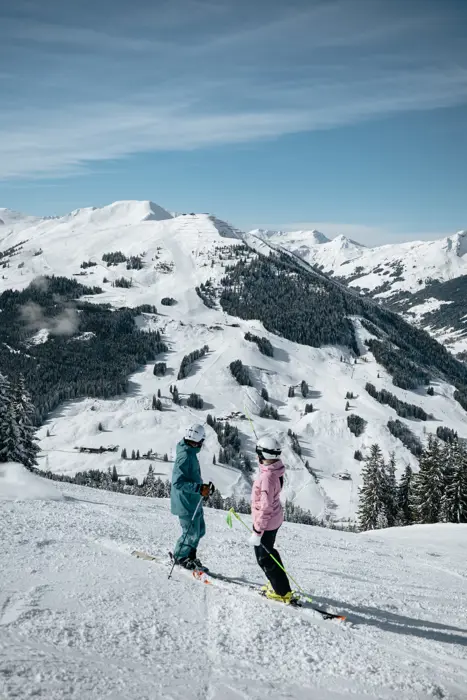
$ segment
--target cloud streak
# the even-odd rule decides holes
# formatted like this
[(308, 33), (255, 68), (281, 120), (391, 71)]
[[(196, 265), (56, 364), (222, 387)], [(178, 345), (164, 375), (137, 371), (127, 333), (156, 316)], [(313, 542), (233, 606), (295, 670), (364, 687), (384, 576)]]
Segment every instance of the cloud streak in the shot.
[[(40, 15), (0, 17), (0, 59), (9, 78), (0, 115), (0, 179), (57, 177), (83, 172), (97, 162), (149, 151), (183, 150), (277, 138), (286, 134), (332, 128), (402, 111), (432, 109), (467, 102), (467, 60), (454, 15), (443, 14), (444, 35), (440, 37), (436, 4), (377, 0), (350, 0), (327, 3), (315, 2), (269, 3), (267, 13), (239, 0), (235, 3), (174, 0), (170, 3), (141, 2), (131, 16), (125, 3), (117, 0), (103, 23), (105, 1), (96, 2), (96, 14), (81, 19), (59, 15), (55, 0), (43, 0)], [(437, 47), (434, 61), (433, 41)]]

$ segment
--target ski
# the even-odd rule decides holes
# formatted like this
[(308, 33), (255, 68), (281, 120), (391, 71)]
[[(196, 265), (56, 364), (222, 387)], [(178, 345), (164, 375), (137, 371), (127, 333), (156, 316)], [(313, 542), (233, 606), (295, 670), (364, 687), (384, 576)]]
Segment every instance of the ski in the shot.
[[(288, 604), (283, 603), (281, 604), (287, 606), (285, 607), (300, 608), (306, 610), (312, 610), (318, 613), (326, 620), (331, 620), (346, 621), (347, 617), (345, 615), (338, 613), (334, 613), (318, 608), (311, 604), (306, 601), (298, 600), (296, 599), (295, 601)], [(275, 602), (280, 603), (282, 602), (268, 599), (266, 595), (263, 591), (259, 591), (261, 597), (265, 598), (271, 602)]]
[[(328, 620), (337, 620), (343, 622), (347, 620), (347, 616), (339, 613), (333, 613), (323, 610), (312, 605), (310, 605), (309, 608), (322, 615), (323, 619)], [(307, 607), (309, 606), (304, 606)]]
[[(257, 586), (210, 571), (204, 571), (199, 569), (189, 570), (180, 567), (180, 570), (189, 575), (196, 580), (208, 585), (213, 585), (216, 580), (222, 583), (237, 585), (254, 592), (267, 599), (266, 595)], [(306, 601), (299, 601), (290, 605), (289, 607), (313, 610), (321, 615), (324, 620), (334, 620), (343, 622), (347, 620), (346, 616), (340, 613), (333, 613), (314, 606)], [(163, 564), (168, 563), (165, 559), (160, 558), (143, 551), (135, 550), (130, 553), (138, 558)], [(173, 561), (173, 554), (169, 551), (169, 561)], [(279, 601), (269, 601), (272, 602), (281, 602)]]

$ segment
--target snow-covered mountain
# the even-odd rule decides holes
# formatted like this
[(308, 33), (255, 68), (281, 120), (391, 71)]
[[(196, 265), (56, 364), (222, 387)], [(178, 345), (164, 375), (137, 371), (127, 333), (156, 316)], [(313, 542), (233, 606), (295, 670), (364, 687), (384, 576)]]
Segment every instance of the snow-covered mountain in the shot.
[[(298, 255), (312, 265), (344, 281), (351, 288), (380, 300), (403, 313), (407, 319), (425, 328), (454, 352), (467, 351), (467, 326), (465, 322), (467, 307), (462, 306), (454, 317), (454, 309), (447, 309), (446, 305), (450, 303), (449, 293), (454, 286), (443, 287), (444, 284), (467, 275), (467, 230), (439, 240), (392, 244), (375, 247), (366, 247), (341, 235), (329, 240), (325, 235), (315, 231), (276, 232), (272, 231), (256, 231), (257, 235)], [(462, 279), (459, 284), (466, 285), (466, 280)], [(439, 311), (434, 319), (433, 310)]]
[(254, 235), (274, 243), (281, 244), (282, 241), (291, 247), (302, 243), (306, 245), (318, 245), (331, 242), (329, 238), (319, 231), (315, 230), (307, 231), (308, 230), (290, 232), (280, 231), (276, 231), (261, 229), (256, 229), (249, 232)]
[(0, 696), (5, 699), (43, 697), (49, 700), (155, 699), (192, 700), (284, 699), (351, 700), (425, 700), (429, 698), (464, 700), (467, 686), (466, 647), (466, 525), (425, 525), (356, 534), (284, 523), (278, 543), (285, 565), (318, 606), (347, 612), (347, 623), (328, 622), (310, 609), (293, 609), (263, 600), (243, 584), (262, 584), (264, 579), (241, 527), (228, 529), (222, 512), (206, 509), (207, 532), (200, 553), (212, 569), (239, 583), (217, 582), (206, 586), (178, 569), (169, 581), (167, 565), (132, 558), (132, 550), (147, 550), (164, 560), (178, 533), (177, 519), (170, 515), (167, 500), (134, 497), (44, 481), (15, 464), (0, 464), (0, 531), (8, 535), (1, 540), (0, 635)]
[[(364, 390), (367, 382), (389, 391), (401, 401), (419, 406), (429, 415), (426, 421), (401, 420), (421, 442), (440, 425), (446, 425), (467, 438), (465, 411), (453, 398), (455, 371), (449, 379), (438, 365), (432, 397), (422, 388), (410, 391), (393, 385), (391, 375), (379, 364), (365, 343), (388, 331), (388, 318), (370, 321), (359, 297), (317, 275), (299, 258), (291, 257), (291, 285), (303, 274), (302, 287), (290, 287), (290, 305), (277, 326), (275, 316), (260, 318), (244, 293), (241, 298), (248, 308), (230, 313), (219, 302), (225, 276), (240, 262), (247, 267), (258, 253), (275, 257), (278, 247), (275, 237), (247, 235), (209, 214), (173, 216), (150, 202), (119, 202), (101, 209), (81, 209), (64, 217), (35, 221), (19, 216), (0, 228), (1, 275), (0, 290), (23, 290), (33, 281), (46, 287), (45, 276), (60, 275), (103, 290), (100, 294), (84, 297), (87, 302), (121, 308), (148, 305), (136, 318), (140, 329), (160, 331), (169, 351), (162, 357), (169, 371), (163, 376), (154, 376), (152, 361), (131, 376), (129, 393), (106, 399), (90, 396), (61, 404), (41, 429), (41, 468), (66, 473), (117, 466), (119, 474), (143, 478), (151, 462), (163, 477), (170, 475), (175, 445), (188, 423), (206, 420), (208, 413), (239, 427), (243, 450), (253, 457), (255, 440), (247, 415), (252, 415), (256, 432), (277, 433), (284, 443), (284, 459), (288, 467), (285, 492), (287, 498), (321, 518), (347, 519), (355, 517), (362, 465), (353, 455), (378, 442), (386, 455), (394, 450), (400, 472), (407, 462), (417, 467), (417, 459), (387, 428), (388, 419), (397, 418), (394, 408), (377, 402)], [(92, 342), (93, 332), (81, 333), (77, 311), (69, 308), (64, 316), (48, 318), (29, 305), (24, 316), (30, 327), (29, 337), (15, 347), (5, 340), (3, 349), (14, 362), (14, 353), (33, 356), (44, 352), (63, 333), (70, 343)], [(309, 331), (308, 320), (294, 339), (287, 330), (288, 317), (295, 329), (301, 324), (296, 294), (317, 294), (324, 307), (336, 286), (336, 313), (342, 313), (337, 343), (324, 327), (320, 347), (312, 347), (303, 340)], [(220, 445), (215, 431), (208, 427), (206, 445), (200, 456), (205, 480), (212, 480), (224, 495), (248, 496), (251, 481), (246, 473), (218, 461)], [(207, 344), (210, 353), (196, 364), (184, 379), (176, 380), (183, 357)], [(247, 367), (252, 385), (239, 385), (232, 376), (228, 365), (238, 359)], [(258, 275), (274, 288), (282, 277), (276, 262)], [(273, 356), (261, 354), (256, 344), (244, 338), (247, 333), (267, 339), (272, 344)], [(352, 412), (366, 421), (366, 429), (357, 437), (350, 432), (347, 419)], [(84, 454), (75, 448), (118, 445), (118, 453)], [(265, 406), (264, 391), (269, 397), (267, 403), (279, 412), (280, 421), (259, 417)], [(202, 410), (187, 407), (186, 398), (192, 393), (199, 393), (205, 402)], [(150, 459), (124, 460), (119, 456), (122, 449), (153, 455)], [(319, 249), (345, 249), (344, 240), (319, 243)], [(152, 399), (160, 391), (163, 411), (151, 411)], [(176, 383), (183, 405), (173, 404), (170, 387)], [(121, 253), (123, 262), (104, 262), (103, 255)], [(229, 296), (235, 295), (246, 277), (241, 273)], [(294, 452), (294, 440), (289, 431), (296, 434), (303, 455)], [(306, 399), (299, 393), (302, 380), (310, 387)], [(130, 260), (138, 260), (138, 269), (127, 269)], [(162, 298), (175, 300), (172, 305), (161, 305)], [(313, 403), (313, 412), (305, 413), (306, 403)], [(349, 242), (346, 250), (362, 248)], [(288, 396), (290, 386), (296, 387), (294, 396)], [(147, 310), (155, 304), (158, 314)], [(407, 336), (407, 348), (415, 340)]]

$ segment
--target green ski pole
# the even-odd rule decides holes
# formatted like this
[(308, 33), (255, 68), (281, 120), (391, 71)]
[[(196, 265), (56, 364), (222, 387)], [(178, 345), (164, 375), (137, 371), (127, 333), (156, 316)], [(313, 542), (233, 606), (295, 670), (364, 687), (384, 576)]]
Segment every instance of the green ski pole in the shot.
[(245, 405), (244, 404), (244, 409), (248, 419), (251, 425), (252, 430), (255, 436), (256, 440), (258, 440), (258, 436), (255, 430), (253, 422), (251, 417)]

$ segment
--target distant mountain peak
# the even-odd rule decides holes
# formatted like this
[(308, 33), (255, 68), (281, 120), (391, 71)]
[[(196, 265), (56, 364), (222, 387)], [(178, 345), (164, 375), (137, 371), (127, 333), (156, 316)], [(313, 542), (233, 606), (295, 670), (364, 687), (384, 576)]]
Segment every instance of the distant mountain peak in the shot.
[(73, 211), (67, 216), (62, 218), (72, 218), (82, 220), (91, 223), (103, 223), (107, 220), (112, 223), (116, 220), (120, 220), (121, 224), (134, 224), (145, 221), (157, 221), (171, 219), (172, 215), (167, 211), (158, 205), (150, 201), (128, 200), (121, 200), (100, 208), (96, 207), (90, 207), (77, 209)]
[(310, 232), (310, 238), (312, 243), (317, 244), (325, 244), (330, 242), (330, 239), (324, 234), (318, 230), (314, 229)]
[(264, 240), (271, 240), (278, 242), (285, 243), (289, 242), (295, 244), (299, 243), (305, 245), (320, 245), (329, 243), (330, 239), (324, 234), (316, 229), (310, 230), (285, 231), (281, 230), (256, 229), (249, 232), (252, 234)]
[(354, 240), (349, 238), (342, 234), (340, 234), (331, 240), (332, 244), (341, 248), (347, 248), (354, 247), (365, 248), (366, 246)]

